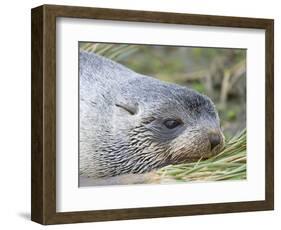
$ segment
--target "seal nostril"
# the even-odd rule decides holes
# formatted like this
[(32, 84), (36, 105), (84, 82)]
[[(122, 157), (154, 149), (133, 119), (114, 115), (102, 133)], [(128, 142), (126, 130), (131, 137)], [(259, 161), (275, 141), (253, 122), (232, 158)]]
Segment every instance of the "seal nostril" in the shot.
[(209, 139), (211, 146), (211, 150), (212, 150), (218, 145), (221, 143), (221, 139), (220, 135), (215, 133), (211, 133), (210, 135), (209, 133)]

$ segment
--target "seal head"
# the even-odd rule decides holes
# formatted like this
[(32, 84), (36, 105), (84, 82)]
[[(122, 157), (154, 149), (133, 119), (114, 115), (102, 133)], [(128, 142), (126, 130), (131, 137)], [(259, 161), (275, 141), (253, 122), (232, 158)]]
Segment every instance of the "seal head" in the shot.
[(86, 53), (80, 53), (80, 175), (95, 177), (108, 177), (133, 173), (144, 173), (171, 164), (176, 164), (195, 161), (216, 155), (222, 148), (224, 144), (224, 137), (221, 131), (219, 116), (212, 101), (206, 96), (186, 87), (160, 81), (150, 77), (136, 73), (123, 66), (97, 55)]

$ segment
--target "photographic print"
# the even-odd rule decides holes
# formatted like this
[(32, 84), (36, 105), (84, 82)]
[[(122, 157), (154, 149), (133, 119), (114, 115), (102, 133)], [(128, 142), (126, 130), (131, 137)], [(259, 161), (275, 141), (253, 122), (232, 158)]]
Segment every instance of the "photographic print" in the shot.
[(246, 130), (246, 49), (228, 48), (191, 47), (156, 45), (99, 43), (91, 42), (79, 42), (79, 183), (79, 187), (96, 186), (142, 184), (158, 184), (232, 180), (245, 180), (247, 175)]
[(32, 110), (31, 195), (31, 220), (43, 224), (55, 224), (196, 215), (270, 210), (274, 208), (274, 20), (270, 19), (190, 14), (52, 5), (43, 5), (32, 9), (32, 50), (31, 92)]

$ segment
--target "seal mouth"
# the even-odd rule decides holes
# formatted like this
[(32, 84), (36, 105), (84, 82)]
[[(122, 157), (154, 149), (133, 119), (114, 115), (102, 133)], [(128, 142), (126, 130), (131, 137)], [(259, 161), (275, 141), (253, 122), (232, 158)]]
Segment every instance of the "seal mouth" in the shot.
[(217, 155), (223, 150), (224, 144), (224, 140), (218, 145), (214, 147), (216, 148), (210, 149), (209, 150), (209, 151), (194, 152), (193, 154), (188, 153), (188, 152), (185, 154), (183, 154), (175, 160), (176, 159), (172, 159), (175, 161), (170, 163), (173, 164), (190, 163), (192, 163), (203, 160), (207, 160)]
[(170, 152), (170, 156), (169, 163), (174, 164), (188, 163), (192, 163), (196, 162), (200, 160), (206, 160), (215, 156), (219, 154), (222, 150), (224, 146), (225, 142), (225, 137), (220, 129), (206, 129), (206, 131), (190, 132), (184, 134), (175, 139), (171, 144)]

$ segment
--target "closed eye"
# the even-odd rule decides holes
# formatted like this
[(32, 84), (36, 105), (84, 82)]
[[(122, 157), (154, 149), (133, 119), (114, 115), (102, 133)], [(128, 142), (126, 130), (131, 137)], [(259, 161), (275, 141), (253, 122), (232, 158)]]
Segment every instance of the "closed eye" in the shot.
[(163, 123), (165, 127), (169, 129), (173, 129), (181, 125), (182, 123), (182, 121), (173, 119), (168, 119), (163, 122)]

